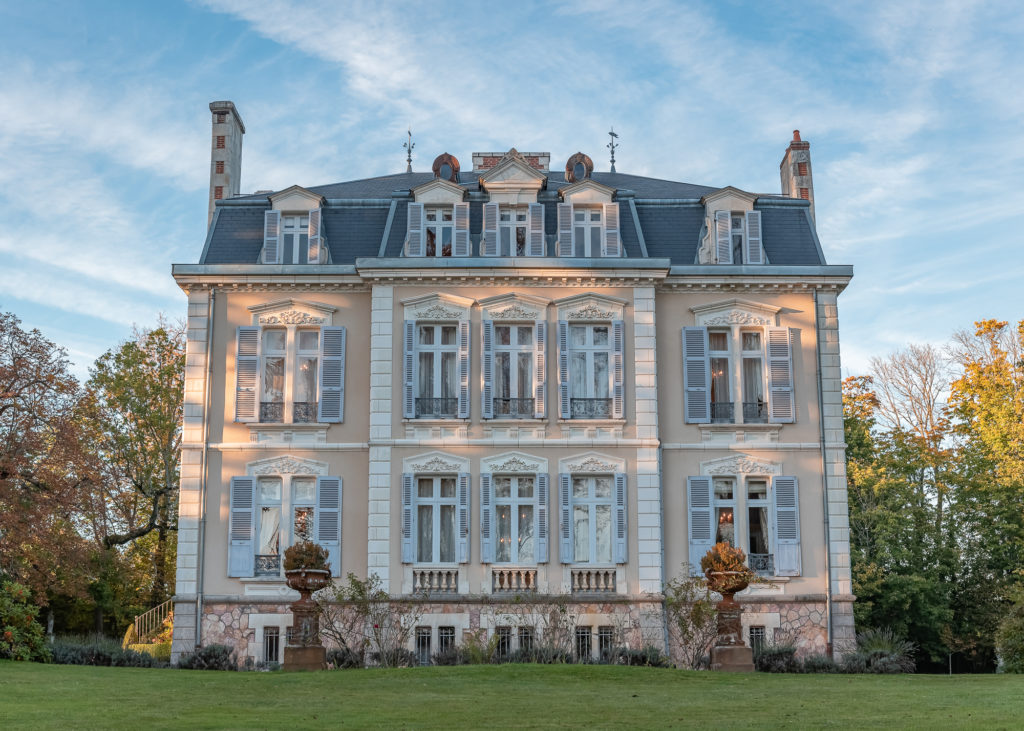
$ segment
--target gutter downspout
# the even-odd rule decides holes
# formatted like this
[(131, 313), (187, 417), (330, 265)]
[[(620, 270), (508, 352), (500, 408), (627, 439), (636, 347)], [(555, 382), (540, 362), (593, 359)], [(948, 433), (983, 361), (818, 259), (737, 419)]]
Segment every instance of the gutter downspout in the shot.
[(207, 370), (204, 400), (203, 423), (203, 450), (199, 502), (200, 518), (199, 525), (197, 571), (196, 616), (196, 647), (202, 647), (202, 619), (204, 580), (206, 516), (206, 499), (208, 476), (209, 428), (213, 367), (212, 346), (214, 323), (216, 288), (211, 288), (208, 312), (208, 321), (206, 346)]
[(821, 357), (821, 333), (819, 319), (818, 289), (814, 289), (813, 294), (816, 341), (816, 379), (821, 447), (822, 484), (825, 550), (826, 586), (825, 585), (826, 602), (827, 653), (832, 656), (833, 635), (832, 618), (831, 552), (827, 483), (826, 436), (824, 421)]

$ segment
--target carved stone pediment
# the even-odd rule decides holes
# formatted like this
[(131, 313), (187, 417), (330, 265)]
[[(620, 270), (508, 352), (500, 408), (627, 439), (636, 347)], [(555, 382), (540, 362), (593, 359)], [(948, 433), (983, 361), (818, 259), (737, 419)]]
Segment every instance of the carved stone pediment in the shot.
[(468, 320), (470, 316), (470, 309), (475, 301), (471, 299), (443, 293), (436, 293), (403, 300), (405, 320)]
[(701, 463), (702, 473), (706, 475), (745, 475), (749, 474), (756, 475), (777, 475), (781, 473), (781, 466), (777, 463), (759, 459), (748, 455), (739, 454)]
[(440, 452), (433, 452), (409, 458), (403, 460), (403, 471), (417, 473), (457, 473), (469, 471), (469, 460), (461, 457)]
[(590, 453), (561, 460), (559, 461), (559, 472), (578, 473), (612, 473), (625, 471), (625, 464), (623, 460), (595, 453)]
[(565, 298), (555, 302), (560, 320), (579, 321), (604, 321), (624, 319), (625, 300), (604, 295), (586, 293)]
[(325, 324), (326, 318), (321, 316), (312, 315), (308, 313), (296, 310), (290, 310), (278, 313), (269, 313), (258, 316), (258, 324), (269, 324), (301, 325), (310, 324)]
[(264, 325), (331, 325), (333, 314), (337, 309), (335, 306), (317, 302), (291, 298), (251, 306), (247, 309), (252, 313), (253, 324)]
[(325, 475), (328, 467), (324, 463), (288, 456), (283, 456), (257, 461), (249, 465), (249, 473), (253, 475)]
[(448, 308), (440, 304), (431, 305), (433, 306), (413, 311), (417, 319), (461, 319), (462, 311)]
[(485, 298), (479, 301), (484, 319), (503, 320), (535, 321), (545, 319), (548, 300), (534, 296), (526, 296), (516, 293), (511, 293)]
[(481, 471), (495, 473), (534, 473), (547, 471), (547, 460), (518, 452), (514, 452), (483, 459), (481, 463)]
[(566, 319), (571, 320), (606, 320), (617, 319), (616, 313), (610, 310), (604, 310), (598, 307), (594, 304), (589, 304), (577, 310), (570, 310)]
[(726, 326), (739, 325), (773, 327), (776, 323), (777, 315), (781, 308), (757, 302), (734, 298), (715, 303), (696, 306), (691, 308), (695, 315), (696, 325), (701, 326)]

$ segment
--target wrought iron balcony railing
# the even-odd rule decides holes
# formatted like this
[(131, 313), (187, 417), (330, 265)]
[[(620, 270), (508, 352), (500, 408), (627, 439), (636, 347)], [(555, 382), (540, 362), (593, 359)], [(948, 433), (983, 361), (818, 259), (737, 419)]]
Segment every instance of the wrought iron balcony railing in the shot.
[(570, 398), (570, 410), (571, 418), (584, 419), (590, 419), (609, 418), (611, 414), (612, 399), (608, 398)]
[(318, 417), (318, 402), (295, 402), (293, 405), (293, 423), (313, 423), (317, 421)]
[(748, 554), (749, 566), (753, 571), (759, 575), (768, 576), (772, 576), (775, 574), (774, 565), (774, 559), (773, 554), (756, 554), (752, 553)]
[(284, 402), (260, 402), (260, 423), (282, 423), (284, 419)]
[(712, 423), (734, 423), (734, 404), (731, 402), (711, 402), (711, 419)]
[(456, 416), (458, 408), (458, 398), (415, 398), (416, 414), (417, 417), (434, 417), (451, 418)]
[(767, 423), (767, 413), (766, 404), (761, 400), (756, 402), (743, 402), (743, 418), (745, 423)]
[(525, 418), (526, 417), (532, 418), (534, 415), (534, 398), (493, 398), (493, 408), (494, 416), (505, 416)]
[(270, 555), (255, 555), (254, 576), (280, 576), (281, 558), (277, 553)]

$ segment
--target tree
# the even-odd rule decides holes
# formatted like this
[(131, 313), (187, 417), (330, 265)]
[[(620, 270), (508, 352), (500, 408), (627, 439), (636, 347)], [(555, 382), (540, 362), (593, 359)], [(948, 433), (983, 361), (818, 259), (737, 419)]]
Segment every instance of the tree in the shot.
[(87, 384), (88, 398), (87, 419), (94, 428), (96, 468), (103, 476), (96, 483), (93, 517), (95, 534), (105, 549), (125, 545), (154, 533), (156, 537), (152, 552), (150, 602), (157, 605), (168, 597), (173, 569), (173, 542), (170, 534), (176, 530), (176, 499), (179, 476), (185, 357), (184, 326), (161, 321), (157, 329), (136, 331), (133, 339), (106, 353), (97, 360)]

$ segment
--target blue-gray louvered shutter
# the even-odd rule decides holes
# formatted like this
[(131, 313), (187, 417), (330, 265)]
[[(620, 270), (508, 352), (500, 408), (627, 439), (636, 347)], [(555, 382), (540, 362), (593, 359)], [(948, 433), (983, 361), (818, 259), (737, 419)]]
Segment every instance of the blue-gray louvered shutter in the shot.
[(495, 559), (495, 547), (493, 530), (494, 512), (492, 478), (492, 473), (482, 473), (480, 477), (481, 485), (481, 515), (480, 519), (481, 563), (493, 563)]
[(717, 264), (732, 264), (731, 214), (731, 211), (716, 211), (715, 216), (715, 227)]
[(344, 421), (344, 390), (346, 347), (346, 328), (338, 326), (322, 326), (321, 331), (320, 395), (318, 409), (318, 420), (323, 423), (339, 423)]
[(558, 323), (558, 361), (559, 383), (559, 405), (560, 417), (564, 419), (570, 418), (569, 359), (568, 322), (561, 319)]
[(281, 215), (280, 211), (269, 210), (265, 211), (264, 226), (263, 249), (263, 263), (268, 264), (277, 264), (281, 263)]
[(627, 547), (628, 529), (626, 503), (627, 499), (626, 486), (626, 473), (614, 473), (614, 508), (613, 561), (617, 564), (627, 563)]
[(470, 322), (460, 320), (458, 328), (458, 361), (460, 385), (458, 404), (458, 418), (469, 418), (470, 414)]
[(560, 203), (558, 206), (558, 237), (557, 248), (559, 257), (573, 257), (575, 249), (574, 244), (573, 207), (571, 203)]
[(713, 521), (712, 498), (712, 482), (709, 476), (687, 477), (687, 499), (689, 542), (688, 558), (693, 575), (703, 575), (700, 563), (705, 554), (713, 547), (715, 535)]
[(546, 322), (536, 322), (535, 327), (535, 348), (534, 379), (534, 417), (541, 419), (546, 417)]
[(487, 419), (493, 418), (493, 379), (494, 357), (494, 326), (493, 321), (486, 320), (482, 322), (482, 384), (481, 396), (482, 418)]
[(686, 423), (710, 423), (710, 366), (708, 332), (705, 327), (683, 327), (682, 332), (682, 341), (684, 401), (684, 417)]
[(536, 473), (536, 493), (537, 501), (535, 535), (535, 559), (537, 563), (548, 563), (549, 557), (549, 475), (545, 473)]
[(403, 473), (401, 489), (402, 511), (401, 536), (401, 559), (403, 563), (413, 563), (415, 559), (414, 545), (415, 535), (415, 513), (413, 506), (414, 475), (410, 473)]
[(544, 220), (545, 208), (543, 204), (539, 203), (530, 203), (528, 207), (527, 255), (533, 257), (543, 257), (545, 254), (545, 233)]
[(470, 518), (469, 513), (470, 505), (471, 473), (458, 473), (458, 488), (457, 497), (458, 501), (457, 512), (458, 519), (457, 558), (458, 563), (468, 563), (470, 559), (469, 543), (470, 525)]
[(237, 329), (236, 352), (236, 376), (235, 421), (240, 422), (258, 422), (259, 408), (259, 364), (261, 333), (261, 328), (257, 326), (242, 326)]
[(572, 534), (573, 530), (571, 508), (571, 475), (567, 473), (559, 473), (558, 478), (559, 484), (558, 488), (559, 508), (559, 537), (560, 559), (561, 563), (573, 563), (573, 541)]
[(779, 576), (801, 576), (801, 553), (798, 479), (791, 476), (777, 476), (773, 480), (776, 535), (775, 560), (775, 573)]
[(786, 328), (767, 328), (767, 342), (769, 413), (769, 422), (774, 423), (790, 423), (795, 421), (795, 412), (790, 331)]
[(624, 322), (616, 319), (612, 324), (612, 341), (613, 345), (612, 360), (612, 375), (613, 379), (612, 392), (612, 416), (619, 419), (624, 418)]
[(407, 232), (407, 242), (406, 246), (407, 256), (412, 257), (421, 257), (425, 256), (425, 238), (424, 215), (424, 206), (420, 203), (408, 203)]
[(316, 543), (328, 551), (328, 562), (333, 578), (341, 578), (341, 519), (342, 497), (342, 480), (338, 477), (325, 476), (317, 478), (317, 506), (315, 514), (315, 529)]
[(764, 261), (762, 242), (761, 211), (750, 211), (746, 213), (746, 235), (745, 264), (762, 265)]
[(312, 209), (308, 212), (307, 240), (308, 244), (307, 249), (307, 263), (314, 264), (326, 263), (326, 249), (325, 251), (326, 240), (323, 234), (323, 229), (322, 212), (320, 208)]
[(485, 203), (483, 206), (483, 231), (481, 248), (483, 256), (499, 256), (498, 230), (499, 208), (499, 203)]
[(468, 202), (454, 203), (454, 237), (453, 256), (458, 257), (468, 257), (471, 255), (470, 250), (470, 238), (469, 223), (470, 215)]
[(604, 245), (603, 257), (622, 257), (622, 250), (619, 226), (619, 203), (606, 203), (604, 207), (605, 224)]
[(402, 399), (403, 409), (403, 417), (408, 418), (415, 418), (414, 379), (415, 322), (407, 320), (403, 324), (403, 395)]
[(230, 483), (228, 577), (252, 577), (254, 572), (255, 494), (255, 479), (251, 477), (232, 477)]

